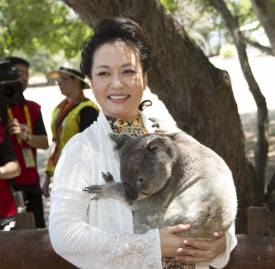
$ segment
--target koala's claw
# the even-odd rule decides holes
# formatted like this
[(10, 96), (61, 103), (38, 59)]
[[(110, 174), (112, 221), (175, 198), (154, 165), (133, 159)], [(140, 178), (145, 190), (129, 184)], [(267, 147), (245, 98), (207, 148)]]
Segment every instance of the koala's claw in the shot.
[(82, 190), (85, 191), (88, 193), (94, 194), (94, 195), (91, 200), (96, 200), (104, 198), (116, 198), (120, 192), (123, 193), (123, 190), (122, 183), (116, 183), (113, 178), (113, 176), (109, 173), (107, 172), (106, 174), (102, 172), (102, 176), (106, 182), (106, 184), (98, 185), (91, 185), (87, 187), (86, 187)]
[(102, 194), (102, 186), (100, 185), (92, 185), (88, 187), (86, 187), (82, 190), (85, 191), (89, 193), (92, 193), (97, 194), (90, 200), (96, 200), (100, 198)]
[(169, 130), (167, 123), (165, 121), (155, 118), (149, 118), (149, 120), (151, 120), (153, 122), (152, 127), (156, 128), (156, 131), (154, 132), (158, 133), (162, 133), (168, 130)]
[(92, 185), (88, 187), (85, 187), (83, 190), (83, 191), (87, 191), (89, 193), (95, 193), (100, 194), (102, 189), (102, 186), (100, 185)]
[(106, 175), (104, 172), (100, 172), (102, 173), (102, 176), (106, 182), (106, 183), (110, 183), (114, 182), (113, 176), (112, 176), (108, 171)]
[(152, 127), (160, 128), (159, 127), (159, 120), (156, 118), (152, 118), (154, 117), (148, 119), (153, 122)]
[(97, 194), (92, 198), (91, 197), (90, 201), (99, 199), (101, 197)]
[(171, 123), (160, 119), (154, 118), (149, 118), (149, 120), (151, 120), (153, 122), (152, 127), (154, 127), (156, 128), (155, 133), (163, 134), (164, 133), (176, 133), (180, 131), (181, 131), (175, 124), (171, 124)]

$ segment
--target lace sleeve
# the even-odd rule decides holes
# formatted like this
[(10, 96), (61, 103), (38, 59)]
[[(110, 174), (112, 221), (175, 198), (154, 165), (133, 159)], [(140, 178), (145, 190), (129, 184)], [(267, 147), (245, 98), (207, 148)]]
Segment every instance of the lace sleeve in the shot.
[(154, 268), (158, 269), (162, 268), (161, 261), (160, 252), (156, 247), (156, 238), (158, 238), (158, 229), (149, 231), (146, 235), (134, 235), (124, 234), (108, 233), (108, 240), (110, 244), (107, 248), (103, 250), (102, 257), (103, 262), (102, 265), (104, 267), (97, 267), (100, 268), (116, 269), (119, 268), (134, 268), (145, 269)]
[(226, 234), (226, 245), (227, 243), (226, 251), (218, 256), (214, 259), (211, 261), (210, 265), (215, 268), (221, 269), (225, 267), (229, 261), (231, 252), (237, 244), (237, 239), (235, 235), (235, 224), (233, 223), (229, 229), (225, 234)]
[[(133, 235), (122, 233), (103, 231), (97, 228), (86, 225), (77, 220), (73, 221), (74, 223), (66, 227), (66, 223), (65, 218), (60, 222), (56, 222), (57, 225), (54, 224), (56, 220), (52, 221), (53, 219), (58, 217), (52, 215), (51, 220), (52, 224), (50, 227), (50, 235), (52, 246), (57, 253), (65, 259), (79, 268), (84, 269), (126, 269), (130, 268), (149, 269), (162, 269), (160, 253), (159, 234), (158, 229), (152, 230), (143, 235)], [(63, 214), (58, 214), (60, 218), (64, 218)]]

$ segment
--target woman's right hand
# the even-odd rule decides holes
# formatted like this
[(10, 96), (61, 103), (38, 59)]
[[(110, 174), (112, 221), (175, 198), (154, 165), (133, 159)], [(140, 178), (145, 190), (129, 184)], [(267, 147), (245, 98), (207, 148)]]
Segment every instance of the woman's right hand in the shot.
[(188, 224), (180, 224), (173, 226), (169, 226), (162, 228), (159, 230), (160, 234), (160, 238), (161, 246), (162, 257), (169, 257), (174, 258), (177, 254), (178, 256), (178, 249), (181, 248), (188, 247), (182, 242), (184, 241), (183, 237), (176, 234), (177, 233), (184, 232), (190, 229), (192, 225)]

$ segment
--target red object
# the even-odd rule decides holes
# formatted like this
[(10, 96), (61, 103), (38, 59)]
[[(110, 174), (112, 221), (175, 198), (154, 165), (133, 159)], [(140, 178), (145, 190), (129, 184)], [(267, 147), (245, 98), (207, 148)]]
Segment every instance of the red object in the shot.
[[(8, 184), (6, 180), (1, 180), (0, 178), (0, 218), (4, 217), (8, 217), (14, 215), (17, 211), (16, 205), (12, 194), (9, 188)], [(6, 130), (3, 126), (0, 125), (0, 144), (2, 144), (3, 140), (4, 134)], [(1, 158), (0, 161), (0, 166), (2, 165), (1, 162)]]
[[(17, 140), (16, 135), (11, 135), (10, 138), (11, 141), (19, 163), (21, 168), (21, 174), (13, 179), (14, 182), (21, 185), (29, 185), (34, 184), (39, 181), (39, 176), (37, 170), (36, 155), (36, 150), (35, 148), (31, 148), (34, 158), (36, 166), (36, 167), (28, 168), (25, 166), (24, 157), (23, 157), (21, 145), (19, 144)], [(13, 117), (17, 119), (20, 123), (21, 124), (23, 124), (27, 126), (27, 122), (26, 117), (24, 110), (23, 105), (12, 105), (10, 107), (12, 111)], [(40, 107), (37, 103), (30, 101), (26, 100), (26, 101), (29, 111), (31, 119), (32, 130), (34, 130), (34, 123), (38, 116), (40, 111)], [(28, 144), (22, 141), (22, 147), (29, 147)]]

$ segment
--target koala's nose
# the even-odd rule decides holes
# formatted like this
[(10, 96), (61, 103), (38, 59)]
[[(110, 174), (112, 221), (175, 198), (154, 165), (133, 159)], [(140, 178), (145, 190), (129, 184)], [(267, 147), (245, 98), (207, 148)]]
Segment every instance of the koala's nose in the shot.
[(132, 200), (136, 200), (137, 198), (137, 194), (132, 187), (132, 186), (127, 183), (123, 183), (123, 186), (124, 192), (126, 196), (127, 197)]

